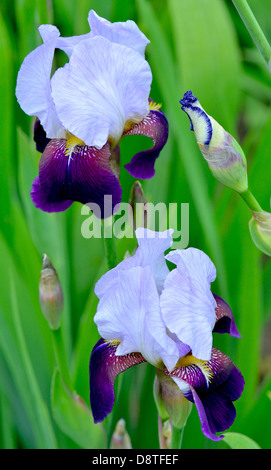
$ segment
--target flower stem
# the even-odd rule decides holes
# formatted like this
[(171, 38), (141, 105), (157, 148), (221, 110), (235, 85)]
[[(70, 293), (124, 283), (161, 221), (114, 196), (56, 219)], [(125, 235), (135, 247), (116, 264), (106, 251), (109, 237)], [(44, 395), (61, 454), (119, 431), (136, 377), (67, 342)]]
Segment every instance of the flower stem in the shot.
[(58, 330), (51, 330), (52, 332), (52, 336), (53, 342), (56, 361), (59, 371), (64, 382), (67, 387), (72, 391), (73, 389), (72, 382), (66, 357), (66, 352), (62, 334), (61, 328), (56, 329)]
[(253, 195), (250, 190), (248, 190), (242, 193), (239, 193), (242, 197), (249, 208), (253, 211), (262, 212), (263, 210), (256, 199)]
[(171, 448), (172, 449), (181, 449), (182, 447), (182, 443), (184, 431), (184, 427), (181, 429), (176, 428), (173, 424), (172, 429)]
[(255, 44), (263, 57), (269, 68), (271, 67), (271, 47), (255, 17), (246, 0), (232, 0), (240, 16), (252, 38)]

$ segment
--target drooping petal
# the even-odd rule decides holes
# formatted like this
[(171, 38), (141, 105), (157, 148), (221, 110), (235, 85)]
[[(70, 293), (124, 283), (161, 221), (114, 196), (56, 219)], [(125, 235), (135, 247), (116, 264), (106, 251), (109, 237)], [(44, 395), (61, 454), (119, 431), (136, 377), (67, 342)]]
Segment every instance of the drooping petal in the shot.
[(138, 228), (135, 232), (138, 243), (138, 247), (134, 255), (125, 259), (114, 268), (104, 274), (96, 284), (95, 289), (95, 293), (99, 299), (108, 291), (112, 289), (115, 283), (118, 282), (118, 271), (124, 271), (137, 266), (145, 267), (149, 265), (152, 269), (159, 295), (161, 293), (164, 285), (164, 280), (169, 272), (164, 255), (165, 251), (169, 249), (173, 243), (172, 236), (173, 231), (172, 229), (162, 232), (155, 232), (148, 229)]
[(39, 177), (34, 182), (31, 194), (35, 206), (45, 211), (50, 212), (65, 210), (67, 204), (70, 205), (74, 200), (86, 204), (92, 202), (98, 204), (101, 210), (101, 217), (109, 215), (104, 213), (104, 195), (112, 195), (112, 203), (113, 207), (120, 202), (121, 196), (121, 188), (118, 180), (111, 168), (109, 163), (110, 151), (110, 147), (107, 143), (101, 150), (83, 145), (76, 146), (72, 151), (68, 152), (67, 145), (67, 141), (63, 139), (53, 139), (48, 144), (40, 160)]
[(178, 347), (174, 341), (167, 335), (165, 325), (161, 317), (159, 302), (159, 297), (151, 268), (147, 267), (136, 266), (124, 271), (121, 270), (117, 271), (117, 279), (113, 287), (103, 295), (97, 307), (97, 312), (94, 317), (94, 321), (97, 325), (98, 329), (100, 335), (108, 340), (120, 340), (116, 355), (124, 355), (134, 352), (140, 352), (148, 362), (157, 367), (161, 367), (162, 360), (170, 370), (177, 363), (179, 356)]
[(50, 81), (52, 65), (58, 35), (55, 31), (50, 38), (45, 43), (38, 47), (25, 57), (18, 74), (16, 89), (16, 96), (19, 103), (24, 112), (29, 115), (38, 117), (45, 131), (48, 138), (54, 138), (63, 136), (63, 128), (57, 115), (54, 103), (51, 94), (51, 83)]
[(148, 99), (152, 77), (149, 65), (141, 55), (128, 47), (119, 44), (113, 43), (102, 37), (98, 36), (80, 42), (74, 49), (68, 64), (57, 70), (52, 78), (52, 94), (58, 114), (64, 126), (73, 134), (90, 146), (102, 148), (109, 138), (114, 147), (119, 140), (123, 132), (126, 121), (139, 122), (148, 114)]
[(149, 137), (153, 140), (153, 148), (145, 150), (138, 153), (133, 157), (130, 163), (124, 166), (133, 177), (143, 179), (148, 179), (153, 177), (155, 173), (154, 164), (166, 142), (168, 137), (168, 122), (163, 112), (151, 110), (147, 116), (138, 124), (136, 124), (130, 129), (123, 134), (125, 135), (143, 135)]
[(216, 322), (213, 331), (219, 333), (228, 333), (235, 337), (241, 338), (241, 336), (236, 326), (232, 311), (227, 303), (220, 297), (214, 294), (215, 299), (217, 304), (215, 311), (216, 315)]
[(146, 46), (150, 42), (146, 37), (140, 30), (134, 21), (129, 20), (125, 22), (116, 22), (112, 23), (105, 19), (97, 15), (98, 14), (91, 9), (88, 16), (88, 21), (91, 28), (91, 32), (93, 36), (102, 36), (115, 43), (122, 44), (144, 55)]
[(116, 377), (122, 372), (135, 365), (136, 365), (146, 361), (140, 353), (132, 353), (125, 356), (116, 356), (116, 351), (117, 345), (106, 341), (104, 339), (100, 339), (94, 347), (91, 354), (89, 367), (90, 389), (90, 402), (95, 424), (96, 423), (103, 421), (112, 410), (115, 401), (114, 384)]
[(194, 248), (171, 251), (165, 258), (177, 265), (177, 268), (172, 270), (166, 278), (160, 300), (162, 316), (169, 331), (173, 334), (183, 343), (189, 346), (192, 351), (193, 355), (203, 360), (210, 360), (212, 344), (212, 333), (216, 318), (215, 311), (216, 303), (210, 289), (210, 283), (215, 279), (216, 271), (214, 265), (206, 254), (199, 250)]
[(199, 361), (191, 356), (184, 357), (183, 366), (180, 360), (180, 366), (169, 373), (165, 371), (173, 379), (187, 399), (194, 402), (197, 408), (202, 427), (203, 433), (209, 438), (213, 440), (220, 440), (224, 436), (216, 436), (216, 432), (223, 432), (231, 426), (236, 416), (236, 411), (232, 402), (237, 400), (241, 396), (244, 386), (244, 380), (240, 372), (230, 359), (230, 358), (217, 349), (213, 348), (210, 362)]

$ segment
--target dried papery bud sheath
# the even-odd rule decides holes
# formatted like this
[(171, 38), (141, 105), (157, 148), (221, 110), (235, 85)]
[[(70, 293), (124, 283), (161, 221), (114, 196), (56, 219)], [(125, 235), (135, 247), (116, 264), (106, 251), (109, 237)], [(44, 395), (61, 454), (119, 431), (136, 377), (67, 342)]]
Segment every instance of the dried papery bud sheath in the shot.
[(249, 223), (249, 227), (252, 239), (257, 248), (267, 255), (271, 257), (271, 213), (264, 211), (260, 212), (252, 211), (253, 216)]
[(47, 320), (49, 325), (52, 330), (57, 330), (60, 326), (60, 321), (63, 308), (63, 303), (64, 301), (62, 288), (56, 271), (50, 260), (45, 253), (43, 256), (42, 270), (41, 270), (39, 286), (39, 297), (41, 309), (44, 315)]
[(174, 381), (168, 376), (164, 374), (165, 373), (158, 369), (156, 371), (156, 376), (154, 386), (154, 394), (155, 400), (158, 410), (158, 412), (161, 417), (162, 421), (164, 421), (169, 417), (171, 420), (173, 425), (178, 429), (182, 429), (186, 424), (188, 418), (192, 409), (192, 403), (186, 399)]
[(117, 423), (114, 432), (112, 436), (110, 445), (110, 449), (132, 449), (131, 441), (128, 433), (126, 429), (125, 419), (120, 419)]
[(197, 98), (189, 90), (180, 101), (183, 110), (189, 117), (191, 124), (191, 130), (195, 131), (195, 136), (201, 152), (207, 162), (214, 177), (220, 182), (226, 186), (240, 193), (247, 191), (248, 187), (247, 168), (246, 158), (243, 151), (237, 141), (214, 119), (205, 112)]

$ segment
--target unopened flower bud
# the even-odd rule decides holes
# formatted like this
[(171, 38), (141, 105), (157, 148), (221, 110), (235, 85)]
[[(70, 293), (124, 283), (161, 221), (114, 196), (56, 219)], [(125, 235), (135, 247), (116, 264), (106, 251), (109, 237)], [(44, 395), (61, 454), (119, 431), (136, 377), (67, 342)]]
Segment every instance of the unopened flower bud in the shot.
[(201, 152), (207, 162), (214, 177), (220, 182), (226, 186), (240, 193), (245, 192), (248, 188), (247, 167), (246, 158), (243, 151), (237, 141), (214, 119), (205, 112), (197, 98), (189, 90), (180, 101), (183, 111), (185, 111), (189, 118), (191, 123), (191, 128), (194, 132)]
[(132, 449), (131, 441), (128, 433), (126, 429), (125, 421), (124, 419), (120, 419), (117, 423), (114, 432), (112, 436), (110, 445), (110, 449)]
[(41, 271), (39, 286), (39, 297), (41, 309), (44, 315), (48, 322), (51, 329), (55, 330), (60, 327), (60, 323), (61, 315), (63, 307), (63, 293), (61, 285), (56, 271), (50, 260), (45, 253), (43, 256), (42, 270)]
[(141, 183), (137, 180), (133, 185), (130, 195), (129, 204), (131, 205), (133, 213), (133, 219), (134, 227), (135, 231), (137, 227), (146, 227), (147, 219), (147, 201), (144, 195), (143, 189)]
[(271, 213), (264, 211), (260, 212), (252, 211), (253, 216), (249, 223), (249, 227), (252, 239), (257, 248), (269, 256), (271, 256)]
[(154, 384), (154, 396), (155, 400), (158, 410), (158, 412), (161, 417), (162, 421), (166, 420), (169, 417), (176, 428), (181, 429), (185, 426), (188, 418), (192, 409), (192, 403), (186, 399), (175, 382), (172, 379), (172, 378), (166, 375), (161, 371), (157, 369), (157, 373)]

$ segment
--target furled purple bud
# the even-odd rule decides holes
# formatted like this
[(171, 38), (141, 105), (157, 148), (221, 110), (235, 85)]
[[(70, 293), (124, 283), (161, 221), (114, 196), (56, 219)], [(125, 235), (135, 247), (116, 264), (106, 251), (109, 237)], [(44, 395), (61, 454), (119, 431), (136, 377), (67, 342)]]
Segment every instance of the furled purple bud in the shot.
[(246, 158), (243, 151), (237, 141), (213, 118), (207, 114), (196, 97), (189, 90), (180, 101), (183, 110), (189, 117), (191, 125), (191, 130), (193, 130), (199, 147), (202, 154), (209, 166), (210, 170), (215, 178), (224, 185), (240, 193), (245, 192), (248, 188), (247, 167)]

